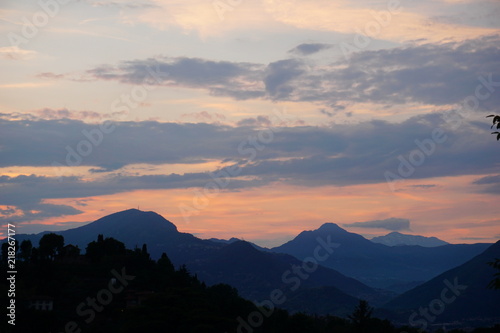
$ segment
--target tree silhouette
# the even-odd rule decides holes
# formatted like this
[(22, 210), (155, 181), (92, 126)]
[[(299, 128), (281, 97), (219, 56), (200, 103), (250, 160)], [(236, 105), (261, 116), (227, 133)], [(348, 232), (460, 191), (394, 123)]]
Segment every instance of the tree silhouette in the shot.
[(126, 249), (124, 243), (110, 237), (103, 239), (103, 235), (99, 235), (97, 242), (93, 241), (87, 245), (86, 252), (86, 256), (91, 259), (91, 261), (95, 262), (99, 261), (102, 257), (107, 256), (118, 256), (126, 254)]
[(62, 249), (61, 253), (62, 257), (71, 258), (77, 258), (80, 254), (80, 250), (78, 246), (75, 246), (71, 244), (69, 244)]
[(158, 261), (158, 266), (160, 269), (160, 270), (170, 274), (174, 272), (175, 270), (175, 268), (173, 264), (165, 252), (163, 252), (160, 259)]
[(33, 246), (32, 247), (32, 242), (29, 240), (24, 240), (21, 242), (20, 249), (20, 258), (25, 261), (29, 261), (31, 257)]
[(149, 260), (150, 258), (150, 254), (148, 253), (147, 244), (143, 244), (142, 247), (141, 253), (145, 258)]
[(62, 235), (58, 235), (54, 233), (50, 233), (45, 235), (40, 239), (39, 244), (39, 253), (42, 259), (54, 260), (55, 256), (60, 253), (64, 245), (64, 238)]
[(496, 258), (495, 261), (487, 263), (491, 266), (497, 270), (497, 271), (494, 275), (495, 278), (489, 283), (488, 287), (494, 289), (500, 289), (500, 258)]
[(356, 330), (357, 333), (364, 333), (368, 331), (369, 324), (373, 310), (373, 308), (371, 308), (366, 300), (360, 300), (359, 303), (354, 310), (352, 314), (348, 315), (348, 317), (351, 321)]

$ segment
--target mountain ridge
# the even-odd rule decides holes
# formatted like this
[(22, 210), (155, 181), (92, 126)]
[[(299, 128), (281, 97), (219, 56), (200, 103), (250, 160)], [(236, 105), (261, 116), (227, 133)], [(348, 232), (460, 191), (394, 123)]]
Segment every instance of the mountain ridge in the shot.
[(403, 246), (391, 247), (386, 245), (374, 243), (360, 235), (350, 232), (333, 223), (325, 223), (315, 230), (302, 231), (295, 238), (280, 246), (272, 248), (272, 251), (290, 254), (302, 260), (313, 252), (318, 243), (318, 238), (327, 239), (339, 245), (335, 250), (334, 254), (322, 264), (354, 278), (372, 287), (388, 289), (397, 292), (403, 292), (447, 270), (459, 265), (485, 250), (490, 244), (450, 244), (432, 248), (417, 246)]
[[(399, 311), (399, 319), (405, 320), (409, 318), (415, 325), (419, 325), (423, 328), (435, 322), (459, 321), (472, 323), (479, 318), (483, 320), (489, 319), (492, 324), (500, 322), (500, 290), (494, 290), (487, 287), (489, 283), (494, 277), (496, 270), (486, 263), (491, 262), (500, 257), (500, 240), (483, 251), (483, 252), (464, 263), (445, 272), (395, 298), (383, 306), (383, 308)], [(435, 319), (430, 322), (423, 317), (419, 309), (424, 308), (429, 308), (435, 303), (439, 303), (442, 309), (433, 311)]]
[(426, 247), (433, 247), (445, 245), (450, 244), (436, 237), (427, 237), (419, 235), (414, 235), (404, 234), (397, 232), (392, 232), (386, 235), (375, 237), (371, 239), (372, 242), (390, 246), (415, 245)]
[[(417, 246), (404, 246), (392, 247), (374, 243), (360, 235), (348, 231), (329, 221), (321, 225), (318, 229), (302, 231), (292, 240), (272, 249), (258, 249), (291, 255), (301, 261), (312, 255), (320, 240), (339, 245), (328, 259), (320, 264), (362, 282), (374, 288), (381, 288), (400, 293), (430, 279), (446, 270), (461, 264), (487, 248), (488, 244), (451, 244), (433, 248), (424, 248)], [(155, 212), (146, 212), (135, 209), (129, 209), (105, 216), (91, 223), (76, 228), (55, 232), (64, 236), (66, 243), (78, 245), (83, 251), (87, 244), (95, 240), (98, 234), (115, 238), (125, 243), (128, 248), (140, 247), (146, 243), (153, 259), (159, 258), (163, 252), (167, 253), (175, 265), (199, 262), (204, 258), (211, 258), (227, 243), (200, 239), (188, 233), (179, 232), (174, 224)], [(28, 238), (36, 245), (45, 232), (34, 235), (17, 235), (18, 242)]]

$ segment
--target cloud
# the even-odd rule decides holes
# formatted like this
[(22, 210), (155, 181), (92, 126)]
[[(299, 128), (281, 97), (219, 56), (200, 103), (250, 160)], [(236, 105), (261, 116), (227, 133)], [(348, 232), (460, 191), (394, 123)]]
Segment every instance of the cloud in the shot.
[(8, 60), (28, 60), (33, 58), (37, 55), (37, 51), (28, 50), (24, 50), (20, 48), (17, 46), (10, 46), (6, 47), (0, 47), (0, 58)]
[(491, 175), (480, 178), (474, 181), (473, 184), (480, 185), (481, 189), (478, 191), (481, 193), (493, 194), (500, 195), (500, 175)]
[(47, 204), (40, 202), (43, 200), (21, 203), (16, 201), (15, 205), (20, 213), (16, 214), (12, 214), (8, 211), (0, 211), (0, 223), (7, 222), (9, 223), (26, 222), (45, 219), (47, 218), (81, 214), (84, 212), (68, 205)]
[[(43, 231), (61, 231), (82, 226), (93, 221), (87, 221), (85, 222), (52, 222), (51, 224), (37, 223), (18, 223), (16, 226), (17, 232), (20, 234), (37, 234)], [(22, 222), (24, 221), (19, 221)]]
[[(6, 176), (0, 176), (0, 187), (8, 191), (9, 195), (2, 195), (0, 198), (2, 205), (15, 206), (17, 210), (11, 209), (0, 211), (0, 222), (26, 222), (54, 217), (80, 214), (82, 211), (67, 205), (59, 205), (44, 203), (45, 200), (63, 198), (81, 198), (127, 192), (140, 189), (153, 189), (202, 188), (207, 184), (213, 182), (213, 179), (207, 172), (194, 173), (161, 175), (141, 175), (143, 176), (113, 174), (92, 180), (87, 177), (77, 177), (73, 176), (53, 177), (31, 175), (27, 176), (22, 175), (14, 177)], [(229, 185), (224, 188), (228, 190), (261, 186), (270, 182), (262, 179), (248, 180), (232, 179)]]
[(298, 77), (306, 72), (303, 62), (295, 59), (289, 59), (273, 62), (268, 65), (264, 79), (264, 82), (267, 92), (272, 99), (288, 99), (294, 90), (295, 85), (291, 84), (293, 80), (297, 79)]
[(84, 111), (70, 110), (65, 108), (59, 109), (44, 108), (39, 110), (34, 110), (30, 113), (41, 119), (51, 120), (54, 119), (65, 119), (84, 120), (96, 122), (97, 121), (102, 121), (108, 119), (112, 119), (120, 117), (118, 116), (123, 116), (126, 112), (101, 113), (93, 111)]
[(321, 113), (329, 117), (333, 117), (334, 115), (334, 113), (326, 110), (325, 109), (321, 109), (319, 110), (320, 112)]
[(260, 1), (232, 2), (225, 2), (211, 1), (187, 0), (151, 0), (158, 8), (146, 8), (138, 14), (133, 13), (134, 15), (122, 13), (122, 21), (131, 24), (146, 24), (158, 30), (180, 29), (187, 33), (193, 34), (197, 34), (203, 39), (223, 36), (227, 34), (248, 30), (255, 31), (256, 27), (266, 32), (273, 27), (280, 27), (281, 25), (273, 22), (272, 16), (267, 14)]
[(499, 184), (500, 182), (500, 175), (489, 175), (491, 176), (486, 176), (474, 181), (473, 183), (482, 185), (483, 184)]
[(161, 7), (151, 2), (126, 1), (94, 1), (86, 0), (91, 6), (96, 7), (113, 7), (121, 9), (140, 9), (155, 8), (159, 8)]
[[(158, 30), (177, 29), (197, 33), (201, 38), (218, 37), (237, 31), (243, 34), (260, 29), (266, 32), (282, 31), (284, 26), (294, 30), (323, 31), (347, 35), (364, 34), (374, 38), (394, 42), (399, 42), (421, 40), (435, 42), (473, 38), (495, 32), (495, 23), (490, 27), (484, 26), (466, 14), (476, 11), (478, 7), (488, 13), (495, 12), (496, 8), (494, 1), (481, 2), (481, 6), (450, 3), (449, 1), (413, 4), (401, 3), (397, 1), (383, 1), (379, 2), (369, 1), (334, 1), (322, 0), (310, 1), (290, 0), (285, 2), (272, 0), (223, 2), (223, 9), (217, 9), (218, 2), (206, 2), (195, 0), (156, 0), (145, 3), (153, 3), (156, 8), (146, 8), (133, 16), (128, 13), (121, 13), (121, 20), (130, 24), (147, 24)], [(436, 17), (436, 13), (442, 13), (451, 19), (444, 20), (440, 17)], [(135, 3), (126, 0), (125, 3)]]
[(4, 84), (0, 84), (0, 88), (13, 88), (15, 89), (36, 88), (48, 86), (51, 84), (47, 82), (23, 82), (21, 83), (16, 83)]
[(408, 219), (396, 218), (390, 218), (382, 220), (376, 220), (364, 222), (358, 222), (346, 224), (342, 225), (348, 227), (369, 228), (384, 229), (392, 231), (406, 230), (410, 230), (410, 222)]
[[(258, 150), (253, 159), (243, 167), (246, 174), (259, 177), (283, 178), (300, 185), (330, 184), (339, 185), (385, 182), (384, 172), (389, 171), (397, 174), (400, 163), (400, 156), (407, 159), (412, 151), (419, 149), (415, 142), (428, 140), (434, 129), (443, 128), (447, 138), (445, 142), (434, 146), (435, 153), (425, 158), (424, 162), (416, 168), (410, 178), (419, 179), (443, 176), (476, 175), (490, 174), (496, 171), (494, 167), (500, 157), (490, 153), (497, 146), (495, 141), (484, 139), (476, 124), (464, 122), (459, 130), (451, 130), (439, 113), (413, 117), (400, 123), (391, 123), (375, 120), (364, 123), (339, 126), (300, 126), (286, 127), (265, 116), (244, 119), (236, 127), (215, 123), (164, 123), (153, 121), (133, 122), (125, 121), (110, 123), (111, 133), (102, 133), (100, 125), (69, 119), (34, 120), (30, 119), (14, 120), (0, 119), (0, 167), (17, 166), (29, 166), (76, 165), (93, 167), (97, 172), (115, 170), (129, 164), (193, 164), (216, 160), (248, 160), (254, 150), (247, 138), (257, 138), (262, 127), (279, 126), (271, 141)], [(54, 174), (59, 174), (59, 168), (54, 167)], [(62, 171), (70, 172), (63, 166)]]
[(263, 116), (261, 115), (254, 118), (246, 118), (241, 120), (237, 122), (237, 126), (242, 126), (261, 127), (267, 127), (272, 126), (272, 123), (268, 116)]
[(490, 240), (494, 238), (495, 237), (462, 237), (458, 239), (465, 240), (471, 240), (475, 241)]
[[(397, 1), (387, 2), (359, 1), (355, 3), (351, 1), (330, 1), (326, 0), (310, 1), (292, 0), (285, 2), (279, 2), (272, 0), (263, 0), (262, 2), (266, 11), (272, 15), (273, 20), (304, 30), (326, 31), (347, 34), (368, 36), (368, 39), (378, 39), (395, 42), (406, 42), (418, 40), (437, 43), (444, 41), (468, 39), (495, 33), (495, 27), (482, 27), (472, 22), (468, 24), (468, 20), (463, 19), (458, 23), (443, 22), (434, 18), (436, 11), (440, 10), (461, 19), (465, 13), (478, 6), (471, 6), (466, 9), (459, 5), (454, 6), (450, 4), (432, 2), (426, 5), (416, 6)], [(485, 7), (492, 11), (497, 8), (491, 3), (486, 3)], [(432, 8), (432, 11), (425, 11), (420, 8)]]
[[(80, 75), (66, 74), (42, 73), (43, 77), (56, 78), (62, 76), (76, 81), (109, 80), (136, 85), (140, 84), (203, 89), (213, 96), (226, 96), (237, 100), (266, 99), (277, 101), (308, 102), (322, 104), (325, 112), (342, 111), (349, 105), (360, 103), (373, 103), (385, 106), (405, 105), (409, 103), (447, 107), (461, 103), (475, 94), (477, 87), (489, 82), (479, 91), (487, 98), (481, 98), (478, 109), (496, 111), (500, 100), (500, 94), (492, 93), (500, 82), (500, 35), (471, 40), (438, 44), (427, 44), (353, 53), (347, 62), (343, 60), (327, 64), (320, 64), (313, 61), (304, 62), (300, 59), (287, 59), (275, 61), (266, 65), (245, 62), (216, 61), (197, 58), (179, 57), (160, 57), (141, 60), (124, 61), (116, 65), (102, 65), (88, 70)], [(152, 70), (158, 74), (151, 75)]]
[(67, 75), (63, 74), (57, 74), (50, 72), (43, 72), (36, 75), (37, 78), (48, 79), (63, 79), (67, 78)]
[(410, 187), (415, 188), (423, 189), (427, 189), (436, 187), (436, 185), (434, 184), (422, 184), (420, 185), (410, 185)]
[[(176, 189), (201, 188), (213, 180), (208, 171), (223, 175), (227, 170), (219, 170), (216, 163), (201, 172), (192, 172), (142, 175), (140, 168), (131, 173), (121, 168), (128, 165), (193, 164), (221, 161), (240, 170), (239, 175), (232, 177), (227, 190), (262, 186), (277, 182), (306, 187), (385, 183), (385, 171), (397, 172), (401, 157), (408, 159), (409, 154), (418, 148), (414, 140), (422, 142), (428, 139), (435, 128), (444, 128), (447, 141), (432, 148), (435, 152), (416, 168), (410, 179), (419, 179), (468, 175), (491, 175), (500, 161), (500, 155), (489, 153), (498, 146), (496, 141), (486, 140), (488, 124), (484, 124), (485, 130), (478, 132), (478, 124), (464, 122), (458, 130), (449, 129), (439, 113), (435, 113), (411, 118), (398, 124), (374, 120), (363, 123), (329, 126), (278, 126), (270, 141), (258, 141), (263, 129), (276, 121), (265, 116), (244, 119), (236, 126), (201, 123), (163, 123), (155, 121), (132, 122), (128, 121), (114, 122), (112, 132), (98, 134), (99, 124), (90, 124), (74, 119), (0, 119), (0, 167), (29, 166), (52, 167), (54, 161), (61, 164), (52, 168), (54, 174), (44, 176), (30, 175), (0, 176), (0, 203), (18, 207), (28, 219), (35, 220), (42, 217), (77, 214), (79, 210), (66, 206), (52, 206), (43, 200), (63, 198), (82, 198), (145, 189)], [(86, 152), (78, 165), (88, 167), (90, 176), (76, 177), (71, 167), (66, 166), (66, 158), (70, 155), (70, 162), (79, 150)], [(499, 179), (483, 177), (478, 183), (494, 183)]]
[[(500, 40), (499, 36), (491, 36), (476, 40), (471, 40), (460, 43), (448, 43), (440, 45), (427, 44), (423, 45), (373, 51), (360, 52), (352, 55), (346, 67), (328, 69), (323, 79), (332, 82), (331, 88), (326, 88), (321, 97), (327, 92), (334, 94), (339, 98), (360, 102), (371, 102), (391, 104), (402, 104), (410, 102), (415, 102), (434, 105), (445, 105), (457, 103), (474, 94), (479, 83), (478, 76), (489, 77), (495, 82), (499, 82), (500, 48), (493, 45)], [(480, 105), (492, 108), (499, 98), (492, 95)]]
[(196, 163), (207, 160), (239, 157), (237, 145), (251, 135), (255, 135), (255, 129), (248, 127), (234, 128), (226, 125), (208, 124), (193, 124), (161, 123), (153, 121), (139, 122), (117, 122), (109, 124), (108, 133), (102, 131), (100, 125), (69, 119), (39, 120), (13, 120), (0, 119), (0, 139), (3, 149), (0, 150), (0, 166), (26, 165), (37, 166), (52, 166), (54, 162), (71, 166), (80, 165), (84, 166), (105, 167), (138, 163), (160, 164), (165, 163)]
[(178, 57), (174, 58), (160, 57), (155, 59), (135, 60), (123, 62), (117, 66), (103, 65), (86, 71), (81, 79), (85, 81), (90, 79), (109, 80), (114, 80), (124, 83), (187, 87), (192, 88), (205, 88), (212, 94), (230, 96), (236, 99), (258, 98), (264, 95), (264, 84), (258, 79), (263, 76), (264, 66), (257, 64), (207, 60), (198, 58)]
[(217, 113), (212, 113), (205, 111), (200, 111), (202, 112), (192, 113), (188, 113), (181, 115), (182, 120), (183, 119), (193, 119), (200, 122), (213, 123), (218, 123), (218, 122), (226, 120), (226, 118), (223, 114)]
[(288, 53), (296, 54), (305, 56), (317, 53), (321, 51), (329, 49), (333, 47), (333, 45), (331, 44), (319, 43), (303, 43), (288, 51)]

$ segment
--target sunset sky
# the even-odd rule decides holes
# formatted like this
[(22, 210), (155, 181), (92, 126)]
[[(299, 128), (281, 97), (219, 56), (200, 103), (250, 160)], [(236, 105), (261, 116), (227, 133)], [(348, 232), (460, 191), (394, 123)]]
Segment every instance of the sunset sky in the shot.
[(327, 221), (369, 238), (394, 231), (437, 237), (452, 243), (494, 242), (500, 238), (500, 142), (491, 134), (489, 114), (500, 114), (500, 3), (496, 0), (425, 0), (421, 1), (329, 0), (220, 0), (113, 0), (1, 1), (0, 7), (0, 221), (17, 224), (17, 234), (73, 228), (126, 208), (158, 212), (182, 230), (203, 238), (242, 238), (266, 246), (280, 245), (303, 230), (315, 229)]

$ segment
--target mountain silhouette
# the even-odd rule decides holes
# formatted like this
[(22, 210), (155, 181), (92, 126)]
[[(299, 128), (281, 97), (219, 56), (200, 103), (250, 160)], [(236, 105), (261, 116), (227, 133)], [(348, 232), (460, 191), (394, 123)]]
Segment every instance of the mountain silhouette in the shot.
[[(55, 232), (64, 236), (65, 243), (77, 245), (84, 251), (87, 244), (97, 239), (97, 235), (101, 234), (105, 237), (113, 237), (132, 249), (147, 244), (148, 250), (153, 259), (158, 259), (164, 251), (177, 267), (184, 264), (194, 273), (198, 274), (211, 283), (226, 282), (236, 285), (250, 298), (253, 289), (259, 296), (268, 291), (266, 281), (273, 281), (272, 284), (280, 284), (283, 272), (293, 265), (300, 265), (304, 259), (313, 256), (318, 245), (325, 242), (336, 245), (326, 260), (320, 262), (320, 267), (301, 285), (310, 288), (332, 286), (353, 297), (365, 297), (379, 303), (387, 296), (374, 291), (374, 288), (381, 288), (401, 293), (471, 259), (486, 249), (490, 244), (454, 245), (446, 245), (433, 248), (426, 248), (419, 246), (402, 246), (392, 247), (374, 243), (357, 234), (349, 232), (333, 223), (326, 223), (316, 230), (302, 232), (294, 239), (272, 250), (271, 254), (258, 250), (248, 243), (232, 239), (228, 242), (203, 240), (188, 233), (179, 232), (174, 224), (154, 212), (147, 212), (134, 209), (130, 209), (106, 216), (86, 225), (77, 228)], [(46, 232), (35, 235), (16, 235), (19, 242), (29, 238), (35, 246)], [(247, 286), (239, 280), (252, 282)]]
[[(500, 240), (483, 252), (465, 263), (441, 274), (421, 285), (399, 296), (385, 305), (384, 308), (398, 311), (400, 320), (407, 322), (411, 319), (415, 326), (422, 328), (426, 321), (428, 325), (456, 321), (473, 325), (475, 322), (483, 326), (500, 322), (500, 291), (486, 288), (496, 272), (494, 268), (487, 264), (496, 258), (500, 258)], [(431, 317), (436, 317), (432, 321), (424, 319), (420, 312), (420, 307), (424, 308), (435, 307), (431, 313)]]
[(393, 247), (374, 243), (357, 234), (346, 231), (334, 223), (326, 223), (316, 230), (302, 232), (292, 240), (280, 246), (270, 249), (273, 251), (292, 255), (299, 259), (303, 259), (311, 255), (318, 243), (318, 239), (329, 240), (339, 245), (331, 256), (321, 264), (327, 267), (332, 268), (346, 275), (354, 278), (372, 287), (389, 289), (398, 292), (406, 291), (418, 284), (426, 281), (445, 271), (461, 264), (482, 252), (492, 244), (452, 244), (431, 248), (427, 248), (419, 246), (401, 246)]
[[(299, 271), (293, 270), (303, 267), (304, 263), (291, 255), (260, 251), (254, 248), (250, 243), (243, 241), (236, 241), (222, 248), (209, 258), (192, 263), (189, 266), (199, 277), (209, 285), (221, 282), (229, 284), (237, 288), (243, 297), (259, 302), (270, 298), (270, 292), (279, 288), (290, 302), (285, 302), (281, 307), (295, 311), (310, 311), (314, 310), (319, 314), (330, 314), (345, 315), (346, 309), (352, 309), (358, 302), (358, 298), (368, 299), (374, 304), (379, 304), (393, 295), (375, 290), (352, 278), (346, 276), (332, 269), (320, 266), (309, 266)], [(331, 297), (319, 298), (315, 296), (322, 287)]]
[(371, 239), (372, 242), (382, 244), (389, 246), (412, 245), (417, 245), (425, 247), (434, 247), (443, 245), (447, 245), (448, 243), (439, 239), (435, 237), (428, 237), (416, 235), (412, 235), (404, 234), (397, 232), (392, 232), (384, 236), (375, 237)]
[[(180, 233), (174, 224), (155, 212), (147, 212), (136, 209), (130, 209), (108, 215), (86, 225), (68, 230), (54, 232), (63, 236), (66, 244), (78, 245), (84, 251), (88, 243), (97, 239), (97, 235), (101, 234), (105, 237), (112, 237), (124, 243), (127, 248), (141, 247), (143, 244), (147, 244), (151, 258), (158, 259), (163, 252), (167, 253), (174, 264), (178, 266), (207, 255), (207, 253), (223, 246), (223, 244), (200, 239), (188, 233)], [(18, 240), (30, 239), (33, 244), (38, 244), (39, 239), (47, 232), (34, 235), (18, 235)]]
[[(265, 300), (273, 289), (281, 288), (292, 301), (284, 306), (293, 311), (309, 311), (313, 309), (321, 309), (325, 313), (336, 313), (343, 314), (357, 303), (359, 298), (369, 299), (375, 304), (386, 303), (394, 294), (379, 291), (365, 285), (330, 268), (319, 266), (305, 278), (299, 277), (291, 269), (302, 266), (302, 261), (290, 255), (260, 250), (253, 244), (235, 239), (228, 241), (213, 241), (200, 239), (190, 234), (178, 232), (176, 226), (157, 213), (140, 211), (135, 208), (108, 215), (84, 226), (57, 232), (64, 237), (66, 244), (72, 244), (84, 249), (88, 243), (97, 239), (97, 235), (101, 234), (105, 237), (112, 237), (124, 243), (127, 248), (140, 247), (145, 243), (152, 258), (157, 260), (164, 251), (176, 266), (185, 265), (191, 273), (195, 274), (208, 285), (226, 283), (236, 287), (243, 296), (251, 300)], [(316, 307), (310, 307), (314, 302), (314, 294), (318, 292), (319, 288), (326, 288), (328, 295), (335, 295), (333, 298), (322, 298), (324, 303), (318, 303)], [(46, 232), (35, 235), (18, 235), (18, 240), (30, 239), (34, 245)], [(290, 290), (299, 281), (300, 288)], [(282, 275), (287, 272), (291, 272), (285, 279)]]

